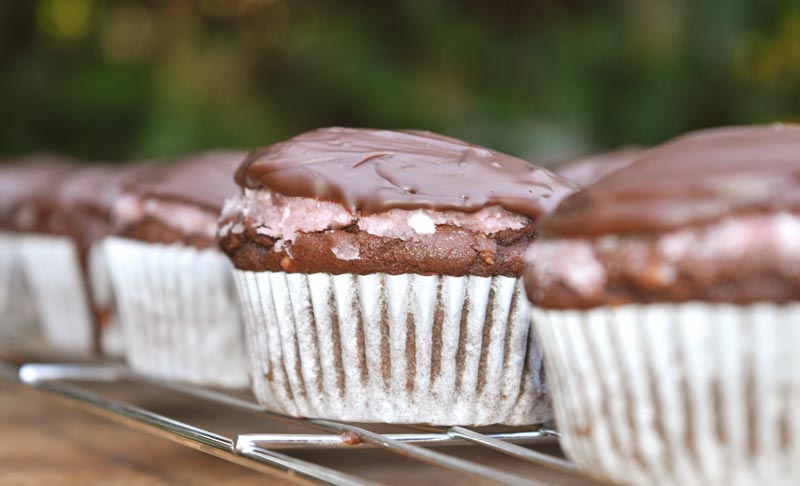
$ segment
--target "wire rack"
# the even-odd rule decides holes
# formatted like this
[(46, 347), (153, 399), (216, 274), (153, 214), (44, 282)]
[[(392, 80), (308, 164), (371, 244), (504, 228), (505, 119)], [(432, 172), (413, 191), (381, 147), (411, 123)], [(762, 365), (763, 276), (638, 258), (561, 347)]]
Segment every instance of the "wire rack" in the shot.
[[(102, 363), (13, 363), (0, 360), (0, 378), (65, 400), (107, 418), (264, 473), (288, 477), (307, 484), (371, 486), (382, 484), (289, 455), (281, 451), (379, 448), (409, 459), (479, 478), (485, 482), (507, 485), (540, 486), (563, 484), (561, 479), (574, 481), (580, 475), (573, 464), (559, 457), (525, 447), (557, 442), (558, 434), (554, 429), (546, 426), (492, 433), (483, 433), (463, 427), (399, 426), (405, 433), (378, 433), (363, 426), (328, 420), (295, 418), (267, 412), (257, 404), (234, 394), (199, 387), (156, 380), (138, 375), (123, 365)], [(152, 385), (211, 403), (216, 407), (265, 414), (272, 419), (289, 423), (318, 433), (251, 433), (225, 436), (92, 391), (88, 385), (94, 383), (135, 383)], [(545, 483), (522, 474), (483, 464), (434, 450), (438, 446), (464, 446), (479, 447), (510, 456), (533, 467), (549, 469), (557, 480)]]

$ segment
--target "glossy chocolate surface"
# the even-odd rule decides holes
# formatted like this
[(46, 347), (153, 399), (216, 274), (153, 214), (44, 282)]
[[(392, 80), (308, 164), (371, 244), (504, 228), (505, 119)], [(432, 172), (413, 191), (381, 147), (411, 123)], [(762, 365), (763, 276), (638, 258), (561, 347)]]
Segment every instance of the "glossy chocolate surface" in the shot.
[(474, 212), (491, 205), (498, 205), (508, 210), (534, 219), (551, 210), (567, 195), (577, 189), (574, 184), (550, 172), (519, 159), (455, 139), (423, 131), (396, 131), (346, 128), (324, 128), (300, 135), (292, 139), (253, 151), (237, 173), (237, 182), (244, 187), (255, 189), (265, 188), (286, 196), (305, 197), (342, 203), (351, 213), (372, 214), (381, 213), (391, 209), (429, 209)]
[(579, 159), (571, 160), (554, 168), (555, 172), (563, 177), (584, 187), (592, 184), (609, 175), (610, 174), (630, 165), (643, 155), (645, 149), (633, 147), (627, 147), (616, 150), (587, 156)]
[(147, 176), (151, 168), (146, 165), (137, 165), (135, 166), (88, 166), (73, 171), (58, 184), (53, 193), (53, 198), (57, 203), (59, 207), (65, 210), (90, 210), (109, 218), (114, 204), (123, 193), (126, 185)]
[(72, 169), (72, 161), (58, 156), (47, 154), (34, 154), (22, 159), (4, 161), (0, 166), (0, 228), (11, 229), (14, 225), (15, 214), (20, 205), (32, 198), (51, 190), (53, 185), (57, 183), (63, 175)]
[(694, 132), (678, 138), (648, 152), (633, 164), (612, 174), (565, 200), (556, 211), (542, 221), (540, 228), (546, 236), (598, 236), (607, 234), (664, 232), (687, 226), (711, 222), (726, 216), (771, 211), (800, 212), (800, 125), (772, 125), (722, 128)]
[(152, 172), (146, 177), (140, 178), (126, 187), (126, 192), (142, 199), (162, 199), (182, 202), (218, 212), (220, 211), (226, 198), (237, 193), (239, 189), (234, 182), (233, 174), (244, 159), (246, 154), (239, 151), (217, 150), (191, 155), (177, 161), (172, 165)]

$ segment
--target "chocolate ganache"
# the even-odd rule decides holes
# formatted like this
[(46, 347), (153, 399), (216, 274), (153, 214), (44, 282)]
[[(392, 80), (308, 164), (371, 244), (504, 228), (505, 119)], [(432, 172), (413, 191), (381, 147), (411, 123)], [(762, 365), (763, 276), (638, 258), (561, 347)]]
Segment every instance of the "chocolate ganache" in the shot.
[(16, 213), (20, 206), (32, 198), (48, 193), (61, 177), (74, 168), (72, 160), (49, 154), (34, 154), (22, 159), (3, 161), (0, 165), (0, 229), (16, 229)]
[(231, 175), (245, 157), (245, 153), (232, 150), (216, 150), (189, 155), (158, 171), (153, 169), (147, 177), (141, 177), (126, 186), (126, 191), (143, 199), (159, 199), (176, 201), (198, 206), (213, 211), (219, 212), (226, 198), (236, 192), (237, 188)]
[(146, 174), (147, 167), (133, 166), (97, 166), (82, 168), (73, 172), (60, 183), (56, 189), (54, 196), (60, 204), (67, 206), (80, 207), (93, 210), (106, 216), (111, 212), (113, 205), (122, 193), (126, 181), (131, 181)]
[(76, 168), (50, 183), (47, 191), (40, 191), (33, 197), (28, 198), (21, 206), (16, 215), (16, 225), (18, 229), (31, 232), (47, 234), (55, 234), (72, 237), (85, 250), (95, 241), (107, 235), (112, 230), (112, 206), (122, 194), (125, 182), (134, 178), (143, 171), (138, 167), (125, 167), (95, 166)]
[(315, 130), (253, 152), (237, 171), (236, 180), (239, 185), (252, 189), (266, 188), (286, 196), (303, 197), (340, 203), (352, 213), (374, 214), (393, 209), (427, 209), (475, 212), (487, 206), (496, 205), (534, 219), (551, 210), (567, 195), (577, 189), (572, 183), (544, 169), (530, 165), (522, 160), (452, 138), (422, 131), (394, 131), (335, 127)]
[(768, 125), (710, 129), (687, 134), (646, 153), (632, 165), (612, 174), (565, 200), (556, 211), (542, 221), (540, 228), (545, 234), (555, 236), (598, 236), (603, 234), (664, 232), (686, 226), (714, 221), (727, 215), (769, 211), (800, 211), (800, 125)]
[(592, 155), (579, 159), (566, 161), (554, 169), (557, 174), (582, 186), (587, 186), (596, 182), (610, 174), (630, 165), (638, 159), (644, 153), (645, 149), (636, 147), (626, 147), (616, 150)]

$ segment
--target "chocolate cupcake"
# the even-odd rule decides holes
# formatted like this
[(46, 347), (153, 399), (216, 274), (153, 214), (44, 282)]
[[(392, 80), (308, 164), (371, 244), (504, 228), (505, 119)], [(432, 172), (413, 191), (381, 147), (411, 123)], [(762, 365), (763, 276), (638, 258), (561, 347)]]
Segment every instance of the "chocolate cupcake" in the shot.
[(559, 175), (576, 183), (584, 187), (592, 184), (612, 173), (617, 171), (629, 165), (634, 162), (644, 153), (645, 149), (634, 147), (626, 147), (617, 150), (601, 153), (570, 161), (561, 164), (555, 168), (555, 172)]
[(531, 247), (525, 276), (527, 292), (534, 305), (534, 322), (543, 346), (562, 444), (568, 456), (592, 475), (617, 483), (665, 485), (796, 484), (800, 479), (800, 353), (800, 249), (800, 126), (775, 125), (708, 130), (689, 134), (650, 151), (638, 161), (568, 199), (540, 225), (544, 236)]
[(51, 345), (61, 351), (112, 356), (119, 356), (122, 352), (121, 336), (114, 316), (112, 292), (102, 248), (105, 237), (111, 233), (111, 207), (120, 194), (125, 181), (135, 176), (141, 169), (95, 166), (72, 170), (23, 203), (16, 214), (16, 227), (25, 234), (20, 247), (27, 277), (31, 285), (45, 333)]
[(0, 335), (4, 342), (17, 342), (17, 338), (26, 339), (36, 333), (36, 312), (21, 260), (20, 247), (20, 234), (15, 223), (16, 215), (23, 203), (40, 192), (48, 190), (70, 167), (67, 161), (51, 155), (35, 154), (22, 159), (4, 161), (0, 166), (0, 313), (3, 317)]
[(451, 424), (530, 424), (549, 420), (550, 406), (541, 371), (541, 357), (529, 331), (529, 311), (520, 282), (525, 249), (533, 238), (536, 220), (575, 188), (569, 182), (521, 160), (457, 140), (426, 132), (325, 128), (252, 152), (235, 175), (243, 193), (227, 202), (220, 221), (219, 242), (236, 267), (235, 276), (246, 322), (255, 396), (267, 409), (291, 415), (371, 422)]
[(108, 240), (105, 247), (125, 338), (126, 353), (129, 364), (136, 372), (162, 379), (184, 381), (202, 385), (236, 388), (248, 386), (248, 376), (241, 324), (231, 277), (231, 265), (215, 246), (216, 225), (225, 197), (237, 192), (231, 175), (246, 154), (232, 151), (216, 151), (190, 156), (171, 167), (153, 172), (126, 185), (124, 193), (114, 206), (115, 235)]

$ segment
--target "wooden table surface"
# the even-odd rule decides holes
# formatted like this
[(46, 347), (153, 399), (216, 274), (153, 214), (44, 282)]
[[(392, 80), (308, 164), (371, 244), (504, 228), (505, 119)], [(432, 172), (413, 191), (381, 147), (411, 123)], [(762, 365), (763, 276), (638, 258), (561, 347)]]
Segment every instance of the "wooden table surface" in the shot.
[(5, 485), (190, 485), (234, 485), (292, 484), (272, 479), (267, 483), (264, 475), (168, 441), (155, 438), (148, 434), (130, 429), (77, 409), (66, 407), (60, 402), (54, 402), (38, 392), (0, 382), (0, 484)]
[[(0, 485), (269, 485), (278, 486), (297, 484), (286, 479), (264, 475), (186, 447), (124, 426), (71, 406), (40, 391), (0, 380)], [(166, 396), (162, 390), (141, 390), (119, 385), (101, 385), (96, 391), (231, 437), (238, 433), (275, 432), (313, 432), (266, 419), (260, 415), (228, 411), (181, 396)], [(488, 485), (493, 483), (403, 459), (383, 451), (358, 449), (342, 451), (291, 451), (293, 456), (376, 481), (399, 485)], [(450, 447), (441, 451), (511, 471), (521, 475), (565, 486), (580, 486), (593, 484), (583, 479), (555, 480), (551, 473), (492, 452), (472, 447)]]

